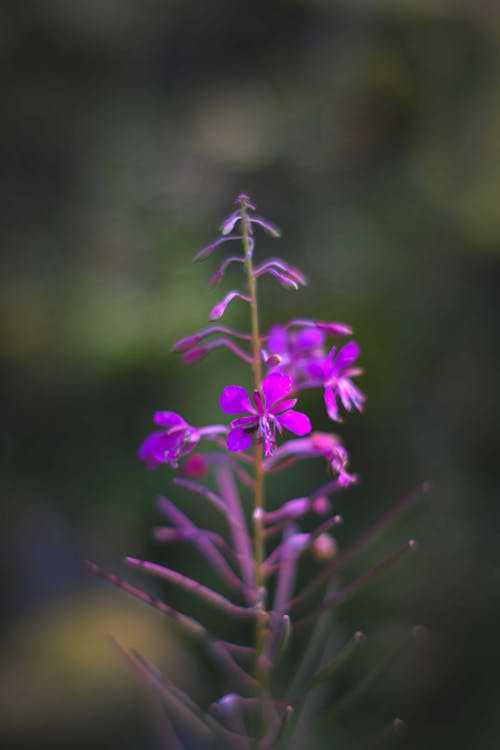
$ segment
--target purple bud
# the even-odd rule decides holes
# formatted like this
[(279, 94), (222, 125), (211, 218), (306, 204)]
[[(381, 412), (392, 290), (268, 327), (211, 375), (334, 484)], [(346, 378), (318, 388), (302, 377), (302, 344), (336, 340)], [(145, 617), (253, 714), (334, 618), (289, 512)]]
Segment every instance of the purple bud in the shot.
[(275, 238), (279, 238), (281, 235), (281, 233), (277, 226), (267, 219), (263, 217), (259, 216), (254, 216), (250, 217), (250, 222), (260, 226), (269, 235)]
[(207, 470), (207, 462), (202, 454), (195, 453), (188, 457), (183, 466), (182, 471), (183, 476), (190, 478), (196, 478), (204, 475)]
[(250, 340), (251, 336), (248, 334), (240, 332), (228, 327), (215, 325), (217, 326), (211, 326), (188, 337), (183, 338), (173, 345), (172, 351), (177, 352), (183, 352), (193, 347), (202, 340), (217, 333), (226, 334), (226, 335), (245, 340)]
[(312, 504), (312, 511), (316, 514), (322, 516), (326, 516), (331, 510), (331, 504), (330, 499), (324, 496), (319, 497), (315, 498)]
[(220, 230), (223, 235), (228, 235), (233, 229), (236, 224), (241, 218), (241, 212), (239, 209), (233, 213), (226, 219), (221, 223)]
[(209, 347), (203, 346), (201, 347), (193, 348), (186, 352), (184, 354), (182, 359), (185, 364), (191, 364), (198, 361), (206, 356), (210, 352)]
[(235, 291), (231, 291), (213, 308), (209, 315), (210, 320), (216, 320), (221, 318), (224, 314), (229, 303), (236, 297), (240, 298), (247, 302), (251, 302), (251, 298), (247, 295), (242, 294), (241, 292)]
[(273, 368), (277, 366), (281, 363), (282, 359), (279, 355), (275, 354), (271, 355), (265, 359), (264, 363), (266, 367)]
[(297, 498), (289, 501), (276, 510), (265, 512), (264, 517), (267, 523), (274, 523), (285, 519), (290, 520), (297, 518), (305, 514), (309, 509), (309, 500), (306, 496), (302, 498)]
[(295, 280), (283, 273), (274, 268), (269, 267), (266, 272), (272, 275), (277, 278), (283, 288), (296, 291), (299, 289), (299, 284)]
[(354, 330), (346, 324), (333, 322), (332, 323), (319, 321), (315, 323), (317, 327), (328, 334), (335, 336), (339, 336), (352, 335)]
[(175, 343), (172, 347), (172, 351), (177, 352), (183, 352), (191, 348), (204, 338), (206, 334), (205, 332), (200, 332), (189, 337), (184, 338)]
[(223, 277), (223, 272), (219, 268), (210, 278), (208, 282), (208, 287), (211, 289), (215, 288), (215, 287), (219, 284)]
[(288, 322), (285, 326), (285, 328), (298, 327), (315, 327), (331, 335), (341, 336), (346, 335), (351, 335), (353, 332), (351, 327), (343, 323), (333, 322), (317, 321), (310, 319), (304, 319), (300, 318), (298, 319), (294, 319)]
[(234, 693), (230, 693), (225, 695), (217, 702), (220, 708), (224, 710), (228, 710), (232, 711), (239, 703), (239, 697)]
[(235, 201), (235, 205), (241, 206), (251, 210), (256, 210), (256, 205), (252, 201), (248, 194), (243, 193), (238, 195)]
[(330, 534), (324, 533), (318, 536), (313, 542), (311, 546), (311, 552), (318, 561), (326, 561), (331, 559), (338, 553), (338, 546), (336, 541)]
[(276, 277), (283, 286), (288, 289), (298, 289), (300, 285), (305, 285), (307, 282), (305, 275), (298, 269), (290, 265), (279, 258), (272, 258), (258, 266), (255, 270), (255, 276), (258, 277), (265, 273), (269, 273)]

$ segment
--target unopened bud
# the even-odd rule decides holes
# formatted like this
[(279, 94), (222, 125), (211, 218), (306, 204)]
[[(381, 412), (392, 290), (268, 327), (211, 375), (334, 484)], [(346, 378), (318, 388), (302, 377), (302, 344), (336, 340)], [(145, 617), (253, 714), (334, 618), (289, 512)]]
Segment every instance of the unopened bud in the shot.
[(315, 323), (319, 329), (331, 335), (338, 336), (351, 335), (353, 332), (352, 328), (346, 324), (340, 323), (330, 322), (332, 323), (319, 321)]
[(203, 456), (199, 454), (192, 454), (185, 462), (182, 468), (182, 473), (185, 477), (194, 478), (199, 477), (204, 475), (207, 469), (207, 464)]
[(198, 333), (191, 336), (183, 338), (174, 344), (171, 351), (178, 352), (184, 352), (191, 348), (195, 345), (203, 338), (203, 334)]
[(314, 499), (312, 503), (312, 511), (316, 514), (320, 516), (324, 516), (328, 514), (331, 510), (331, 503), (328, 497), (324, 496), (321, 496)]
[(191, 364), (198, 361), (203, 358), (208, 354), (209, 350), (208, 347), (200, 347), (194, 348), (184, 353), (182, 359), (185, 364)]
[(213, 274), (209, 280), (208, 285), (211, 289), (218, 285), (221, 280), (223, 277), (223, 271), (222, 273), (220, 269)]
[(330, 534), (324, 533), (318, 536), (311, 545), (311, 551), (314, 557), (321, 562), (330, 560), (338, 553), (338, 546), (336, 541)]
[(270, 368), (278, 366), (281, 363), (282, 359), (279, 355), (275, 354), (271, 354), (265, 361), (265, 365)]

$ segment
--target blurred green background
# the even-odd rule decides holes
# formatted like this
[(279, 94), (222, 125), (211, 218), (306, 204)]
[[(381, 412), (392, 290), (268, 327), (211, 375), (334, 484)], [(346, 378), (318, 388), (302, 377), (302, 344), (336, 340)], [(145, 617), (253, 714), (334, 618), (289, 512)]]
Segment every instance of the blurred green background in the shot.
[[(161, 727), (154, 704), (108, 645), (106, 632), (141, 649), (206, 704), (224, 689), (208, 666), (200, 667), (154, 612), (93, 580), (80, 563), (87, 556), (120, 573), (122, 554), (143, 555), (194, 572), (199, 563), (181, 549), (165, 550), (151, 540), (150, 527), (159, 521), (153, 496), (169, 492), (201, 522), (204, 510), (181, 492), (172, 493), (169, 468), (148, 475), (135, 459), (138, 443), (149, 430), (152, 410), (174, 408), (195, 424), (220, 419), (216, 400), (223, 386), (249, 377), (224, 351), (186, 370), (168, 349), (175, 340), (202, 327), (217, 297), (205, 287), (216, 260), (192, 264), (193, 253), (213, 238), (236, 193), (245, 189), (283, 230), (282, 241), (262, 240), (257, 253), (283, 255), (304, 269), (311, 283), (299, 296), (262, 282), (264, 325), (298, 315), (353, 323), (363, 352), (366, 416), (354, 416), (340, 428), (362, 482), (338, 502), (346, 521), (338, 536), (340, 546), (422, 479), (433, 479), (433, 495), (365, 556), (367, 564), (410, 535), (419, 538), (420, 552), (335, 616), (340, 642), (358, 627), (368, 632), (370, 647), (352, 672), (353, 679), (369, 669), (394, 637), (420, 621), (433, 631), (425, 655), (407, 656), (324, 745), (347, 750), (397, 715), (408, 723), (402, 747), (487, 750), (498, 745), (498, 472), (497, 439), (500, 210), (500, 32), (498, 6), (486, 0), (274, 0), (247, 2), (174, 0), (28, 0), (1, 6), (0, 51), (3, 72), (0, 201), (4, 216), (1, 269), (2, 459), (3, 519), (1, 537), (3, 633), (0, 666), (0, 738), (6, 747), (160, 749)], [(281, 485), (280, 501), (312, 488), (324, 479), (320, 466)], [(318, 429), (329, 428), (319, 397), (304, 398)], [(226, 319), (237, 328), (246, 326), (244, 306), (235, 301)], [(169, 599), (188, 609), (188, 600), (169, 590)]]

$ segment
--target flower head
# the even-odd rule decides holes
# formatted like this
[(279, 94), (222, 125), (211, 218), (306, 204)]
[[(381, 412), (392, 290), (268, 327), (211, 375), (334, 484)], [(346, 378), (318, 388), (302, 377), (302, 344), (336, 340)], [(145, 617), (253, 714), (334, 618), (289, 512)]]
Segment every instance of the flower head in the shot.
[(359, 411), (362, 411), (365, 396), (352, 382), (351, 377), (361, 374), (361, 369), (352, 366), (359, 355), (359, 346), (355, 341), (351, 341), (337, 351), (334, 345), (327, 358), (319, 362), (313, 362), (308, 365), (308, 371), (310, 376), (322, 382), (325, 388), (324, 397), (328, 415), (335, 421), (341, 421), (339, 414), (339, 400), (347, 411), (351, 411), (353, 406)]
[(300, 436), (305, 435), (311, 431), (311, 424), (308, 416), (293, 409), (297, 400), (293, 398), (287, 398), (292, 390), (292, 379), (288, 376), (277, 372), (267, 375), (262, 384), (262, 394), (255, 390), (253, 394), (253, 406), (246, 390), (240, 386), (229, 386), (224, 389), (220, 401), (221, 410), (234, 415), (246, 413), (251, 415), (237, 418), (231, 422), (227, 443), (228, 449), (236, 452), (245, 450), (251, 446), (253, 433), (257, 433), (257, 440), (263, 442), (266, 456), (271, 455), (276, 442), (276, 432), (282, 433), (283, 427)]
[(175, 468), (178, 464), (178, 459), (192, 450), (201, 438), (198, 430), (190, 425), (178, 414), (174, 412), (156, 412), (152, 420), (165, 429), (150, 434), (142, 443), (139, 450), (139, 458), (145, 462), (147, 468), (152, 469), (156, 468), (163, 463), (169, 463)]
[(303, 328), (297, 331), (289, 330), (284, 326), (276, 325), (269, 330), (267, 337), (267, 358), (279, 359), (279, 363), (274, 369), (278, 372), (289, 375), (293, 380), (294, 384), (297, 388), (307, 375), (307, 367), (310, 363), (323, 359), (325, 355), (324, 348), (325, 334), (317, 328)]

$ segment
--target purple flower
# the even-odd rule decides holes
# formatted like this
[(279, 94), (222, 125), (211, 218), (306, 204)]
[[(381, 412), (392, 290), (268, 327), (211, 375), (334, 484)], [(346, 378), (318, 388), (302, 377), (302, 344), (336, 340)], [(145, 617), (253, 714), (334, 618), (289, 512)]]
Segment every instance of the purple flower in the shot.
[(163, 463), (170, 463), (172, 467), (177, 468), (179, 459), (191, 451), (197, 444), (201, 438), (217, 441), (222, 434), (227, 434), (227, 427), (223, 425), (210, 425), (196, 428), (190, 425), (178, 414), (174, 412), (156, 412), (153, 417), (153, 421), (166, 429), (152, 433), (142, 443), (139, 450), (139, 457), (149, 469), (154, 469)]
[(166, 429), (152, 433), (144, 440), (139, 449), (139, 458), (145, 462), (147, 468), (154, 469), (163, 463), (169, 463), (175, 468), (178, 464), (178, 459), (192, 450), (200, 439), (200, 432), (195, 428), (191, 426), (178, 414), (174, 412), (156, 412), (152, 420)]
[(334, 345), (325, 361), (309, 363), (308, 370), (310, 376), (323, 382), (325, 388), (324, 397), (328, 415), (335, 421), (341, 421), (339, 414), (339, 399), (346, 411), (351, 411), (353, 406), (359, 411), (362, 411), (365, 398), (364, 394), (353, 384), (351, 377), (361, 374), (361, 370), (352, 366), (358, 357), (360, 351), (358, 345), (354, 340), (345, 345), (337, 352)]
[(265, 353), (268, 361), (272, 357), (271, 362), (279, 358), (279, 362), (276, 368), (279, 372), (286, 374), (292, 377), (295, 387), (299, 387), (301, 383), (306, 377), (309, 365), (313, 362), (323, 360), (325, 355), (324, 348), (324, 333), (316, 328), (303, 328), (297, 331), (287, 330), (286, 326), (276, 325), (269, 330), (267, 337), (267, 349)]
[(257, 440), (263, 442), (266, 456), (271, 455), (276, 442), (276, 432), (282, 433), (284, 427), (297, 435), (305, 435), (311, 431), (311, 424), (307, 415), (294, 410), (297, 399), (288, 397), (292, 390), (292, 380), (289, 376), (278, 373), (272, 373), (267, 375), (262, 384), (262, 395), (256, 390), (253, 394), (253, 406), (247, 392), (243, 387), (235, 385), (226, 387), (223, 392), (220, 401), (221, 410), (229, 414), (235, 414), (249, 413), (250, 415), (233, 420), (227, 441), (228, 449), (236, 452), (245, 450), (251, 446), (253, 433), (257, 432)]

